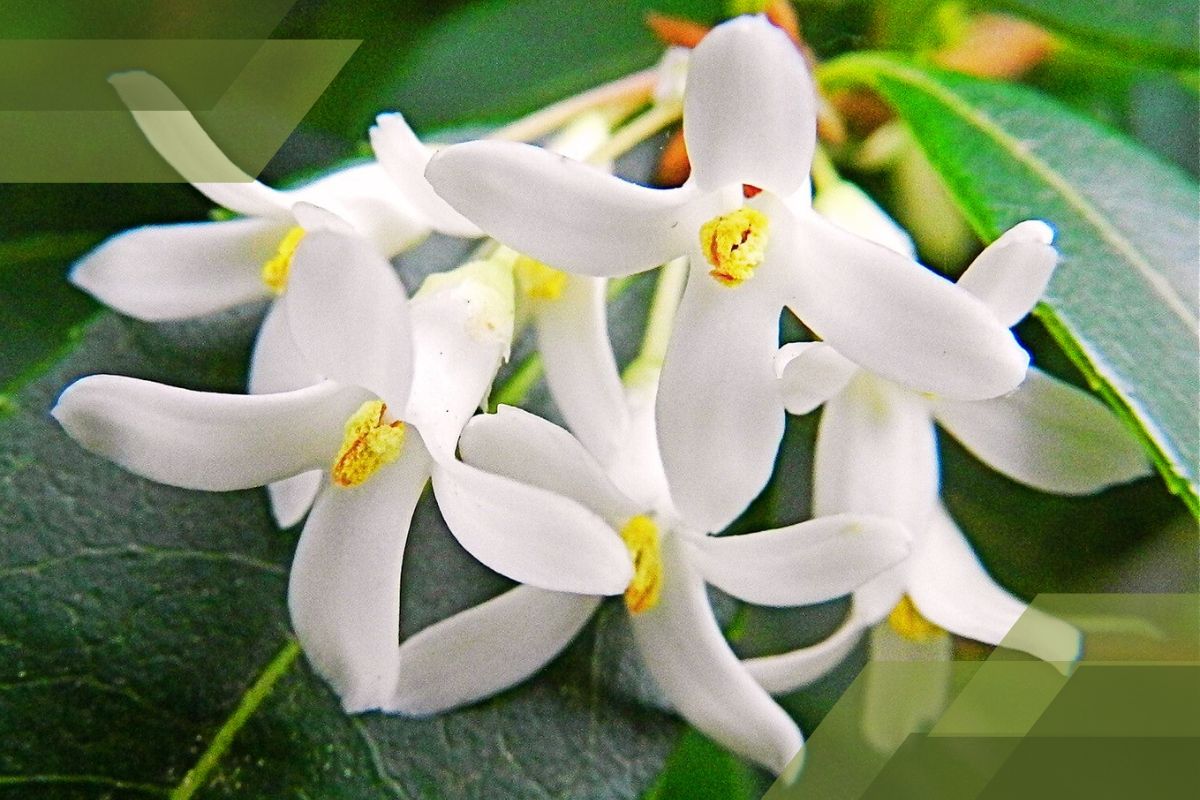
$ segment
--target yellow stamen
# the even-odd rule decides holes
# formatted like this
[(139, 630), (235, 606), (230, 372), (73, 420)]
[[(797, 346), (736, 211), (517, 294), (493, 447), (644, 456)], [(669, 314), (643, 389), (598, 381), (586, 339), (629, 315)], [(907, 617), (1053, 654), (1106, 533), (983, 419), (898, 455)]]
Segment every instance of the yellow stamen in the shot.
[(276, 294), (282, 294), (286, 287), (294, 254), (306, 231), (300, 227), (292, 227), (284, 236), (277, 247), (276, 253), (263, 264), (261, 272), (262, 280), (270, 290)]
[(396, 460), (402, 452), (405, 436), (405, 424), (399, 420), (389, 423), (384, 422), (386, 406), (381, 400), (364, 402), (347, 421), (343, 443), (331, 469), (333, 483), (343, 487), (352, 487), (360, 485), (374, 474), (380, 467)]
[(539, 300), (556, 300), (560, 298), (565, 288), (567, 277), (565, 273), (527, 256), (521, 255), (516, 260), (513, 267), (518, 287), (529, 298)]
[(755, 269), (764, 259), (767, 240), (768, 217), (754, 208), (742, 207), (730, 213), (713, 218), (700, 228), (700, 243), (702, 252), (713, 267), (709, 274), (724, 285), (733, 287), (752, 277)]
[(628, 610), (635, 614), (650, 610), (658, 604), (662, 585), (663, 569), (659, 544), (659, 535), (657, 525), (648, 515), (638, 515), (631, 518), (619, 532), (633, 558), (635, 574), (625, 591), (624, 596)]
[(908, 595), (904, 595), (889, 615), (888, 621), (893, 630), (901, 636), (915, 642), (928, 642), (943, 634), (944, 630), (928, 620), (920, 613)]

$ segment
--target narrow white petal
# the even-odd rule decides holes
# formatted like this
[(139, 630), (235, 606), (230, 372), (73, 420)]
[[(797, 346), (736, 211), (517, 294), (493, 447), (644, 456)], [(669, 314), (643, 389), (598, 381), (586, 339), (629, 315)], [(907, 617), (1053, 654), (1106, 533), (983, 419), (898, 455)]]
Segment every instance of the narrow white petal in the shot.
[(402, 195), (425, 219), (438, 232), (459, 237), (476, 237), (482, 235), (478, 228), (456, 211), (437, 194), (423, 175), (434, 151), (418, 139), (400, 113), (379, 114), (369, 133), (371, 145), (379, 162)]
[(913, 393), (866, 373), (859, 373), (842, 393), (826, 402), (818, 430), (813, 473), (813, 513), (818, 516), (847, 512), (877, 514), (905, 523), (914, 535), (923, 529), (932, 511), (938, 491), (938, 465), (934, 429), (926, 401)]
[(501, 405), (495, 414), (476, 416), (466, 427), (459, 442), (463, 461), (478, 468), (575, 500), (617, 527), (628, 519), (649, 509), (637, 507), (612, 484), (594, 458), (568, 432), (545, 420), (518, 408)]
[(1150, 474), (1150, 467), (1138, 442), (1103, 403), (1087, 393), (1032, 367), (1025, 382), (1011, 395), (984, 401), (944, 401), (935, 406), (936, 419), (980, 459), (1013, 479), (1042, 490), (1066, 494), (1085, 494)]
[(600, 597), (549, 591), (529, 586), (521, 586), (424, 629), (400, 645), (398, 681), (392, 705), (395, 710), (414, 715), (435, 714), (485, 698), (524, 681), (552, 660), (576, 635), (599, 605)]
[(191, 391), (137, 379), (100, 374), (81, 379), (66, 388), (51, 413), (80, 445), (143, 477), (180, 487), (220, 491), (259, 486), (315, 468), (327, 468), (341, 443), (345, 420), (365, 399), (363, 391), (329, 382), (292, 392), (264, 395), (236, 395)]
[(145, 72), (131, 71), (112, 75), (109, 79), (146, 137), (155, 149), (180, 175), (217, 204), (241, 214), (286, 219), (290, 218), (288, 201), (284, 195), (256, 181), (229, 160), (203, 129), (177, 96), (159, 79)]
[(678, 539), (669, 535), (662, 539), (663, 583), (658, 606), (631, 616), (634, 635), (648, 670), (671, 705), (694, 727), (720, 744), (779, 774), (802, 749), (803, 739), (795, 723), (753, 679), (729, 647), (713, 615), (702, 577), (689, 563)]
[(858, 366), (844, 357), (830, 346), (822, 342), (799, 342), (784, 345), (776, 354), (775, 366), (780, 382), (781, 393), (788, 412), (797, 415), (807, 414), (843, 390), (858, 370)]
[(720, 531), (735, 519), (768, 482), (783, 431), (785, 413), (772, 361), (778, 348), (780, 302), (770, 275), (772, 250), (754, 277), (737, 287), (725, 287), (707, 275), (703, 262), (693, 263), (665, 358), (657, 404), (659, 442), (673, 501), (684, 519), (692, 526), (705, 531)]
[(959, 278), (958, 285), (983, 301), (1003, 325), (1012, 326), (1029, 313), (1046, 288), (1057, 262), (1057, 252), (1052, 245), (1054, 232), (1046, 223), (1039, 221), (1025, 221), (1010, 229), (983, 251)]
[(876, 626), (871, 632), (870, 641), (871, 662), (867, 668), (862, 728), (866, 740), (881, 753), (891, 754), (897, 750), (910, 733), (925, 730), (940, 717), (947, 704), (951, 673), (952, 640), (948, 635), (942, 634), (921, 643), (901, 637), (885, 623)]
[(606, 283), (603, 279), (569, 275), (561, 297), (554, 300), (539, 302), (533, 314), (545, 376), (556, 405), (573, 433), (599, 461), (607, 464), (628, 434), (629, 420), (619, 373), (608, 336), (606, 309)]
[(873, 577), (904, 559), (909, 553), (909, 534), (902, 524), (886, 518), (861, 515), (832, 515), (778, 529), (725, 537), (699, 537), (689, 541), (694, 550), (694, 561), (706, 580), (726, 592), (747, 602), (771, 606), (793, 606), (813, 604), (848, 594)]
[(1055, 664), (1061, 670), (1067, 670), (1080, 654), (1081, 634), (1075, 627), (1035, 609), (1031, 608), (996, 584), (986, 572), (969, 544), (944, 508), (939, 506), (924, 536), (919, 538), (912, 562), (909, 594), (920, 612), (932, 622), (957, 634), (990, 644), (1004, 644)]
[(692, 52), (685, 93), (684, 129), (695, 182), (705, 190), (732, 184), (750, 184), (782, 196), (791, 194), (807, 181), (815, 144), (816, 115), (813, 83), (801, 55), (786, 35), (763, 17), (739, 17), (714, 28)]
[(642, 187), (566, 157), (529, 145), (496, 141), (480, 141), (454, 145), (439, 152), (431, 161), (425, 175), (442, 197), (485, 232), (513, 249), (558, 269), (593, 276), (619, 276), (653, 268), (683, 253), (705, 219), (707, 208), (688, 201), (697, 198), (693, 186), (668, 191)]
[(339, 694), (345, 710), (355, 712), (389, 707), (397, 678), (400, 590), (403, 555), (413, 510), (429, 475), (429, 460), (416, 436), (405, 442), (405, 450), (397, 461), (384, 467), (359, 486), (348, 489), (327, 483), (308, 517), (293, 560), (288, 593), (292, 623), (309, 663)]
[(853, 593), (852, 614), (864, 626), (874, 625), (887, 617), (902, 599), (910, 582), (911, 565), (913, 560), (911, 556), (905, 562), (876, 576)]
[(305, 236), (294, 253), (286, 294), (282, 299), (295, 343), (313, 370), (332, 380), (369, 389), (399, 415), (407, 402), (412, 372), (411, 336), (407, 297), (391, 265), (378, 254), (364, 238), (316, 231)]
[[(305, 203), (322, 208), (343, 222), (356, 233), (370, 240), (384, 257), (391, 257), (417, 244), (431, 233), (429, 225), (422, 215), (407, 201), (393, 181), (378, 163), (365, 162), (334, 171), (310, 183), (286, 193), (293, 205), (293, 213), (300, 217), (298, 206)], [(330, 230), (331, 225), (325, 224), (321, 228)]]
[(280, 481), (276, 481), (266, 485), (273, 518), (281, 529), (287, 529), (299, 523), (311, 507), (324, 483), (327, 474), (325, 470), (312, 470)]
[(551, 492), (484, 471), (461, 462), (445, 461), (434, 467), (433, 483), (438, 505), (450, 529), (465, 549), (486, 566), (516, 581), (555, 591), (608, 595), (623, 592), (633, 574), (630, 556), (621, 539), (603, 519), (573, 500)]
[(1029, 358), (1008, 330), (980, 300), (911, 260), (887, 248), (847, 232), (813, 213), (798, 216), (801, 247), (795, 254), (795, 268), (799, 277), (792, 307), (800, 318), (815, 332), (847, 358), (880, 375), (915, 389), (958, 399), (981, 399), (1009, 392), (1023, 379)]
[[(837, 225), (851, 232), (890, 249), (911, 259), (916, 259), (916, 248), (911, 238), (875, 201), (856, 185), (848, 181), (840, 180), (831, 186), (825, 187), (812, 198), (811, 207)], [(800, 195), (794, 199), (797, 205), (807, 199)], [(803, 213), (800, 206), (796, 213)]]
[(769, 693), (775, 695), (788, 693), (807, 686), (822, 678), (842, 662), (858, 643), (862, 636), (863, 626), (853, 615), (845, 621), (831, 636), (814, 645), (774, 655), (758, 657), (744, 660), (743, 665), (753, 678)]
[(270, 220), (233, 220), (229, 221), (146, 226), (111, 237), (77, 263), (69, 276), (74, 284), (116, 310), (139, 319), (154, 321), (195, 317), (270, 296), (261, 278), (262, 264), (271, 257), (288, 229), (288, 224)]

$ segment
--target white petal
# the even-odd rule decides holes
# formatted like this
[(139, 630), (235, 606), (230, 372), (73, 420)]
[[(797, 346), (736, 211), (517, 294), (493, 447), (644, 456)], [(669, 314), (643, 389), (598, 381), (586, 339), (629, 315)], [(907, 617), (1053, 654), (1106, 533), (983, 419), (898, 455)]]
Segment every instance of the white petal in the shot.
[(1150, 474), (1150, 468), (1138, 442), (1103, 403), (1083, 391), (1033, 368), (1024, 383), (1011, 395), (984, 401), (939, 403), (935, 408), (937, 420), (981, 460), (1016, 480), (1042, 490), (1066, 494), (1085, 494)]
[(816, 333), (846, 357), (877, 374), (916, 389), (959, 399), (984, 399), (1008, 392), (1023, 380), (1029, 356), (981, 301), (911, 260), (883, 247), (844, 231), (813, 213), (799, 215), (801, 249), (795, 253), (799, 277), (792, 309)]
[[(911, 259), (916, 259), (916, 248), (911, 238), (875, 201), (856, 185), (847, 181), (839, 180), (831, 186), (824, 187), (812, 198), (811, 207), (837, 225), (853, 233), (890, 249)], [(800, 204), (807, 200), (801, 195), (795, 198), (796, 213), (803, 212)]]
[(874, 748), (889, 755), (897, 750), (910, 733), (925, 730), (940, 717), (947, 704), (951, 673), (952, 640), (948, 635), (939, 635), (927, 641), (915, 642), (900, 636), (886, 624), (879, 624), (872, 630), (870, 641), (871, 663), (867, 666), (862, 725), (863, 736)]
[(779, 654), (743, 660), (743, 665), (755, 680), (769, 693), (775, 695), (788, 693), (807, 686), (822, 678), (840, 664), (855, 647), (861, 638), (863, 627), (856, 618), (850, 617), (832, 635), (816, 644)]
[(651, 189), (633, 184), (587, 165), (534, 146), (501, 141), (477, 141), (451, 146), (439, 152), (431, 161), (425, 175), (440, 195), (487, 234), (513, 249), (556, 268), (580, 274), (616, 277), (653, 268), (683, 253), (705, 219), (717, 213), (700, 203), (688, 203), (697, 196), (692, 186), (671, 190)]
[(803, 739), (795, 723), (752, 678), (728, 646), (715, 620), (701, 576), (689, 564), (675, 536), (662, 538), (663, 582), (659, 602), (654, 608), (631, 616), (633, 632), (646, 667), (672, 706), (692, 725), (711, 739), (779, 774), (802, 749)]
[(932, 510), (938, 491), (938, 465), (934, 430), (927, 405), (919, 396), (867, 373), (860, 373), (841, 394), (826, 402), (818, 430), (813, 472), (813, 513), (817, 516), (841, 513), (868, 513), (889, 517), (906, 524), (914, 535), (922, 530)]
[(630, 555), (621, 540), (606, 522), (577, 502), (551, 492), (483, 471), (460, 462), (446, 461), (434, 467), (433, 484), (439, 507), (449, 527), (463, 547), (486, 566), (514, 580), (550, 590), (603, 595), (622, 593), (633, 575)]
[(603, 279), (569, 275), (562, 294), (557, 300), (538, 302), (534, 317), (545, 376), (556, 405), (574, 434), (600, 462), (607, 464), (628, 433), (629, 422), (620, 377), (609, 339), (606, 318), (606, 284)]
[(305, 235), (295, 252), (283, 302), (294, 341), (312, 368), (327, 378), (368, 389), (399, 414), (407, 402), (412, 372), (411, 337), (407, 297), (392, 267), (363, 238), (320, 231)]
[(865, 626), (873, 625), (887, 618), (903, 597), (910, 582), (912, 557), (903, 563), (878, 575), (854, 592), (852, 606), (852, 615)]
[[(229, 160), (170, 89), (158, 79), (146, 72), (132, 71), (112, 75), (109, 79), (150, 143), (167, 162), (186, 180), (216, 203), (240, 214), (289, 219), (289, 203), (284, 195), (256, 181)], [(141, 109), (173, 109), (169, 110), (145, 110)]]
[(143, 477), (180, 487), (220, 491), (259, 486), (312, 469), (328, 467), (341, 442), (345, 421), (366, 398), (361, 390), (328, 382), (292, 392), (264, 395), (236, 395), (192, 391), (121, 376), (97, 375), (81, 379), (65, 389), (51, 413), (80, 445)]
[(775, 359), (776, 372), (780, 380), (781, 393), (788, 412), (797, 415), (807, 414), (843, 390), (858, 370), (858, 366), (844, 357), (824, 342), (799, 342), (784, 345), (777, 353)]
[[(354, 165), (328, 173), (311, 183), (286, 193), (293, 204), (293, 212), (300, 218), (299, 204), (304, 203), (324, 209), (361, 236), (370, 240), (384, 257), (391, 257), (415, 245), (429, 235), (430, 229), (423, 216), (406, 201), (395, 184), (378, 163), (368, 162)], [(338, 229), (328, 224), (318, 226), (323, 229)], [(309, 224), (300, 221), (307, 229)]]
[(772, 361), (778, 348), (780, 301), (767, 271), (774, 265), (769, 259), (759, 267), (760, 273), (738, 287), (725, 287), (707, 275), (704, 263), (694, 260), (666, 355), (657, 402), (657, 417), (661, 452), (674, 503), (688, 524), (705, 531), (719, 531), (732, 522), (764, 487), (771, 474), (784, 426), (784, 409)]
[(437, 194), (423, 175), (434, 151), (418, 139), (400, 113), (380, 114), (369, 132), (371, 145), (380, 164), (408, 202), (416, 208), (430, 225), (440, 233), (463, 237), (476, 237), (482, 235), (477, 227), (456, 211)]
[(548, 591), (529, 586), (521, 586), (424, 629), (401, 645), (397, 687), (392, 706), (403, 713), (421, 715), (438, 713), (491, 696), (525, 680), (551, 661), (579, 632), (599, 604), (599, 597)]
[(74, 266), (70, 278), (74, 284), (116, 310), (139, 319), (154, 321), (195, 317), (270, 296), (261, 276), (262, 264), (272, 256), (289, 227), (284, 223), (267, 220), (233, 220), (227, 221), (148, 226), (131, 230), (108, 239)]
[(1046, 288), (1057, 262), (1057, 252), (1052, 245), (1054, 232), (1046, 223), (1039, 221), (1025, 221), (1010, 229), (983, 251), (959, 278), (958, 285), (983, 301), (1003, 325), (1012, 326), (1029, 313)]
[(313, 470), (279, 481), (273, 482), (267, 485), (269, 499), (273, 518), (281, 529), (287, 529), (299, 523), (312, 506), (325, 480), (325, 470)]
[(395, 463), (384, 466), (360, 486), (349, 489), (327, 484), (313, 508), (297, 546), (289, 581), (288, 603), (293, 625), (309, 663), (338, 692), (345, 710), (355, 712), (389, 707), (397, 678), (400, 586), (404, 548), (413, 511), (429, 474), (429, 460), (418, 437), (407, 439), (403, 454)]
[(472, 262), (451, 272), (430, 276), (412, 301), (414, 368), (413, 387), (407, 414), (420, 429), (435, 458), (452, 458), (461, 431), (476, 409), (485, 402), (496, 372), (510, 350), (513, 327), (513, 301), (511, 272), (495, 262)]
[(477, 416), (466, 427), (459, 442), (463, 461), (478, 468), (575, 500), (617, 527), (629, 518), (647, 510), (634, 505), (612, 484), (594, 458), (568, 432), (545, 420), (518, 408), (501, 405), (496, 413)]
[(771, 606), (795, 606), (819, 603), (848, 594), (879, 573), (903, 560), (909, 553), (909, 533), (898, 521), (862, 515), (833, 515), (819, 518), (783, 528), (735, 536), (700, 537), (690, 540), (695, 555), (694, 562), (709, 583), (746, 602)]
[(912, 560), (909, 593), (918, 610), (932, 622), (959, 635), (990, 644), (999, 644), (1024, 651), (1049, 662), (1065, 672), (1080, 655), (1081, 635), (1076, 628), (1037, 609), (1027, 609), (1026, 604), (999, 587), (988, 575), (970, 546), (945, 509), (939, 506), (924, 536), (920, 537)]
[(705, 190), (733, 184), (750, 184), (782, 196), (790, 194), (807, 182), (815, 143), (816, 115), (813, 83), (799, 51), (784, 33), (761, 16), (734, 19), (714, 28), (692, 52), (685, 93), (684, 129), (695, 182)]

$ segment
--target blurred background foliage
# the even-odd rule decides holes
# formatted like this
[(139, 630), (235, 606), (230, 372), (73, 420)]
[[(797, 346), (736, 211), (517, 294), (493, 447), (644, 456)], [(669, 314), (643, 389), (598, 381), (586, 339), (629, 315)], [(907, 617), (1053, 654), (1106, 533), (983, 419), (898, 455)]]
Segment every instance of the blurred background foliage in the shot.
[[(633, 0), (629, 2), (563, 2), (559, 0), (451, 0), (436, 3), (382, 0), (301, 0), (287, 12), (272, 38), (361, 38), (359, 49), (266, 170), (263, 178), (275, 183), (364, 154), (365, 131), (379, 111), (400, 109), (423, 135), (458, 127), (496, 124), (621, 74), (652, 64), (663, 49), (642, 22), (649, 9), (712, 24), (727, 11), (722, 0)], [(1195, 2), (1032, 0), (801, 0), (795, 4), (807, 43), (821, 60), (857, 49), (889, 49), (929, 56), (961, 44), (977, 11), (1007, 11), (1053, 31), (1051, 53), (1016, 78), (1132, 139), (1194, 178), (1200, 171), (1197, 32), (1200, 28)], [(999, 582), (1025, 597), (1039, 592), (1196, 590), (1198, 581), (1195, 522), (1157, 476), (1089, 498), (1060, 498), (1028, 490), (986, 469), (948, 437), (942, 437), (946, 500)], [(64, 277), (73, 260), (112, 232), (143, 224), (204, 218), (211, 205), (187, 185), (0, 185), (0, 400), (6, 401), (73, 346), (80, 324), (99, 311), (95, 303), (68, 285)], [(692, 732), (683, 736), (648, 798), (756, 798), (765, 788), (763, 776)], [(775, 479), (735, 528), (748, 531), (769, 521), (800, 519), (808, 510), (808, 472), (815, 419), (791, 419)], [(137, 30), (103, 30), (77, 13), (31, 13), (27, 4), (0, 3), (0, 19), (9, 38), (168, 37), (176, 34), (182, 21), (147, 16)], [(737, 617), (735, 639), (747, 655), (782, 646), (794, 627), (787, 615), (748, 608)], [(1028, 320), (1018, 331), (1044, 369), (1082, 385), (1082, 378), (1036, 320)], [(810, 729), (853, 673), (852, 666), (787, 703)], [(847, 171), (903, 218), (900, 193), (874, 171)], [(979, 244), (969, 237), (965, 247), (931, 260), (949, 271), (962, 268)], [(916, 231), (919, 245), (932, 256), (938, 232)], [(210, 35), (237, 37), (218, 25)]]

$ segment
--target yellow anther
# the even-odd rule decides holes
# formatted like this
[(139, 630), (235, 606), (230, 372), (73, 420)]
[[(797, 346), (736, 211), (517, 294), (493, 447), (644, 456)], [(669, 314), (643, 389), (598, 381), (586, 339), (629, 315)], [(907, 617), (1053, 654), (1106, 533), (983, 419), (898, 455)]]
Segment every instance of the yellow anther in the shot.
[(700, 243), (702, 252), (713, 267), (709, 274), (725, 286), (735, 286), (752, 277), (755, 269), (764, 259), (767, 240), (768, 217), (754, 208), (742, 207), (730, 213), (713, 218), (700, 228)]
[(352, 487), (360, 485), (374, 474), (380, 467), (396, 460), (402, 452), (405, 436), (405, 426), (402, 421), (384, 422), (386, 406), (381, 400), (364, 402), (355, 413), (347, 420), (343, 443), (331, 469), (333, 483), (343, 487)]
[(638, 515), (631, 518), (622, 529), (620, 534), (633, 559), (635, 573), (624, 594), (626, 605), (630, 612), (635, 614), (650, 610), (658, 604), (662, 585), (663, 569), (659, 544), (658, 527), (648, 515)]
[(286, 287), (294, 254), (305, 234), (305, 230), (300, 227), (291, 227), (281, 240), (274, 255), (263, 263), (261, 274), (262, 280), (270, 290), (276, 294), (282, 294)]
[(518, 287), (528, 297), (539, 300), (557, 300), (562, 294), (565, 288), (567, 277), (565, 273), (522, 254), (516, 260), (513, 267)]
[(890, 613), (888, 619), (888, 623), (896, 633), (905, 638), (915, 642), (928, 642), (943, 634), (944, 630), (928, 620), (920, 613), (908, 595), (903, 595), (900, 601)]

